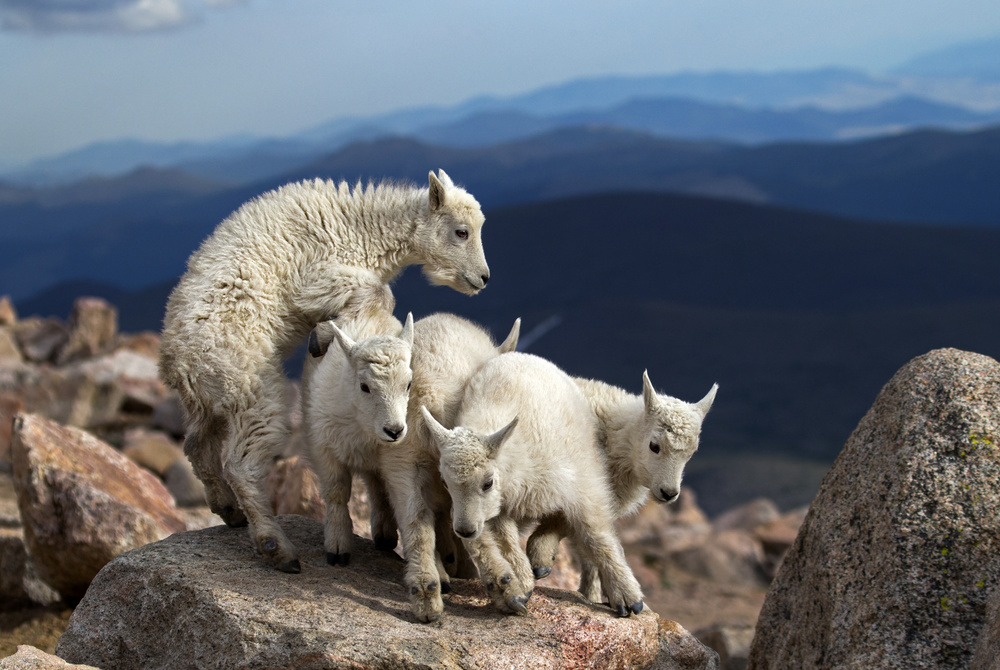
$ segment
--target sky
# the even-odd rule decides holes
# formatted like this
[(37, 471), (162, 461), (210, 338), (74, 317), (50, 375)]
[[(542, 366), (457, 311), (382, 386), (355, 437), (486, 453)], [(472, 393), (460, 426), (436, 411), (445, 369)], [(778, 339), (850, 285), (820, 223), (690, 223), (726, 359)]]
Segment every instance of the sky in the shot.
[(575, 78), (609, 74), (657, 74), (683, 71), (803, 69), (823, 65), (842, 65), (880, 72), (920, 53), (955, 43), (1000, 35), (1000, 3), (995, 0), (823, 0), (615, 0), (569, 0), (478, 2), (471, 0), (342, 2), (338, 0), (0, 0), (0, 169), (98, 141), (127, 137), (158, 141), (203, 140), (244, 133), (275, 136), (290, 134), (338, 117), (370, 114), (423, 105), (450, 105), (477, 95), (511, 95)]

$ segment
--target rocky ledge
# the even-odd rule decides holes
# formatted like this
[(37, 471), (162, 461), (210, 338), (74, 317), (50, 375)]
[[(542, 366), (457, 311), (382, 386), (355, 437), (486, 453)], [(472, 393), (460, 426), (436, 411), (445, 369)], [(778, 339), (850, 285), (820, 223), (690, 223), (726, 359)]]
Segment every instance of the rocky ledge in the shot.
[(586, 603), (577, 593), (537, 587), (524, 617), (498, 614), (478, 580), (453, 580), (443, 620), (429, 625), (415, 622), (402, 581), (404, 563), (395, 554), (376, 551), (372, 542), (359, 538), (350, 566), (335, 569), (324, 562), (321, 523), (296, 515), (279, 516), (283, 529), (301, 550), (302, 574), (290, 575), (271, 570), (256, 556), (245, 532), (220, 526), (182, 533), (118, 556), (99, 573), (73, 615), (56, 651), (66, 661), (104, 668), (342, 668), (652, 668), (671, 669), (718, 668), (718, 656), (674, 622), (663, 621), (649, 609), (636, 617), (618, 619), (606, 607)]

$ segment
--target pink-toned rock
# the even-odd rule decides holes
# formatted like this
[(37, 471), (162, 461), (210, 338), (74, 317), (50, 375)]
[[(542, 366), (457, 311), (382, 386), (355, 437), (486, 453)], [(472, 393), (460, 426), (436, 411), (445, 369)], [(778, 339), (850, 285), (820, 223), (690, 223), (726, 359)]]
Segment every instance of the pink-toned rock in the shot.
[(80, 596), (100, 569), (118, 554), (185, 529), (184, 522), (178, 515), (172, 498), (159, 479), (95, 437), (77, 428), (65, 427), (40, 416), (22, 413), (15, 416), (12, 445), (14, 481), (27, 544), (40, 576), (65, 596)]
[(0, 296), (0, 326), (9, 326), (16, 323), (18, 319), (16, 310), (8, 295)]
[(165, 433), (140, 427), (126, 430), (122, 447), (122, 453), (138, 464), (152, 471), (162, 478), (169, 467), (179, 460), (185, 459), (182, 449), (169, 437)]
[(115, 349), (124, 349), (154, 360), (158, 360), (161, 341), (159, 334), (149, 331), (132, 334), (119, 334), (116, 340)]
[(619, 619), (605, 606), (585, 604), (576, 593), (537, 587), (524, 617), (498, 613), (479, 580), (452, 580), (442, 619), (434, 624), (419, 624), (410, 613), (409, 594), (402, 581), (405, 564), (393, 554), (377, 551), (371, 541), (357, 539), (349, 566), (333, 567), (326, 564), (321, 523), (298, 515), (278, 516), (279, 524), (300, 550), (301, 574), (289, 575), (269, 569), (257, 556), (247, 535), (222, 527), (184, 533), (119, 556), (101, 571), (74, 613), (55, 651), (66, 660), (109, 668), (155, 670), (162, 668), (338, 668), (371, 669), (570, 668), (690, 670), (718, 668), (718, 656), (676, 623), (663, 621), (649, 609), (637, 616)]
[(0, 472), (9, 472), (11, 468), (11, 438), (13, 418), (16, 413), (24, 409), (24, 405), (20, 398), (12, 393), (0, 392)]
[(82, 297), (76, 299), (68, 323), (69, 334), (68, 340), (57, 353), (57, 363), (62, 364), (77, 360), (94, 357), (110, 350), (114, 344), (117, 333), (118, 316), (116, 308), (101, 298)]
[(670, 557), (673, 562), (689, 573), (705, 577), (717, 582), (754, 586), (766, 586), (769, 580), (765, 571), (765, 559), (762, 547), (749, 532), (741, 530), (725, 530), (708, 535), (702, 542), (683, 550), (670, 553)]
[(17, 365), (24, 361), (20, 348), (17, 343), (12, 328), (5, 326), (0, 326), (0, 365), (5, 366)]
[(304, 459), (297, 457), (278, 460), (265, 482), (265, 489), (268, 493), (275, 514), (296, 514), (322, 521), (324, 517), (325, 507), (320, 494), (318, 478), (306, 465)]
[(14, 328), (15, 336), (24, 358), (31, 362), (39, 363), (53, 361), (60, 350), (69, 339), (69, 331), (63, 322), (54, 318), (43, 319), (36, 317), (18, 321)]
[(752, 531), (759, 526), (771, 523), (777, 520), (781, 515), (780, 511), (773, 501), (765, 498), (759, 498), (722, 513), (713, 522), (713, 527), (718, 531), (737, 529), (741, 530)]
[(18, 645), (16, 653), (0, 660), (0, 670), (101, 670), (93, 666), (69, 664), (59, 657), (48, 654), (34, 647), (26, 645)]

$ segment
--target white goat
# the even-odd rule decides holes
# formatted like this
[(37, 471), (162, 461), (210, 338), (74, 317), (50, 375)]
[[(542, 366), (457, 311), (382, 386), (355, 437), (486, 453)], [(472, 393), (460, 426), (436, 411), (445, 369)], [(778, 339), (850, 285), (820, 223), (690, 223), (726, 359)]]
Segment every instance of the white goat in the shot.
[[(617, 519), (633, 514), (650, 495), (659, 503), (670, 503), (678, 498), (684, 468), (697, 449), (703, 421), (714, 401), (718, 388), (716, 383), (698, 403), (688, 403), (670, 396), (657, 394), (646, 371), (643, 375), (643, 394), (639, 396), (600, 381), (577, 378), (577, 382), (590, 404), (598, 420), (598, 441), (606, 456), (605, 461), (613, 495), (613, 516)], [(528, 540), (527, 553), (536, 579), (549, 575), (559, 540), (570, 532), (562, 515), (553, 515), (542, 520)], [(582, 565), (580, 591), (589, 601), (600, 602), (601, 586), (597, 570), (578, 549), (577, 553)]]
[(289, 431), (282, 361), (317, 323), (341, 312), (359, 285), (367, 284), (372, 273), (384, 284), (408, 265), (419, 264), (430, 281), (473, 295), (483, 288), (490, 277), (480, 241), (484, 218), (476, 200), (441, 171), (429, 174), (429, 188), (383, 184), (365, 187), (319, 180), (288, 184), (246, 203), (222, 222), (188, 261), (188, 268), (168, 300), (160, 352), (160, 373), (167, 385), (177, 390), (186, 412), (185, 452), (204, 484), (210, 507), (230, 526), (248, 525), (256, 547), (270, 564), (290, 573), (301, 570), (296, 550), (275, 521), (261, 483), (270, 470), (274, 453), (285, 441)]
[(553, 515), (561, 515), (587, 559), (597, 567), (613, 610), (621, 616), (642, 612), (642, 592), (630, 570), (613, 527), (614, 500), (597, 438), (597, 419), (576, 382), (552, 363), (530, 354), (513, 353), (487, 362), (468, 382), (456, 420), (457, 427), (450, 430), (436, 422), (429, 412), (423, 415), (439, 447), (441, 473), (451, 495), (454, 528), (476, 560), (497, 607), (524, 613), (534, 584), (531, 567), (519, 544), (518, 525)]
[[(450, 523), (450, 499), (441, 482), (437, 467), (438, 453), (416, 408), (426, 404), (447, 422), (456, 409), (467, 379), (485, 362), (516, 347), (520, 321), (516, 321), (507, 339), (498, 348), (483, 329), (452, 314), (435, 314), (417, 321), (412, 330), (412, 355), (407, 361), (410, 367), (403, 371), (401, 355), (394, 366), (395, 383), (370, 384), (368, 367), (355, 352), (365, 348), (370, 358), (378, 348), (367, 348), (369, 340), (355, 342), (335, 324), (328, 326), (346, 354), (330, 350), (316, 367), (304, 391), (308, 441), (327, 504), (325, 539), (328, 563), (343, 565), (349, 560), (352, 527), (346, 506), (349, 497), (352, 472), (362, 473), (369, 488), (383, 485), (400, 533), (407, 562), (406, 580), (414, 613), (420, 621), (433, 621), (444, 611), (441, 595), (450, 589), (449, 573), (461, 575), (463, 553), (454, 547)], [(361, 407), (377, 402), (405, 407), (406, 389), (409, 382), (409, 411), (401, 433), (398, 424), (384, 426)], [(387, 524), (379, 525), (383, 549), (396, 544)], [(393, 344), (382, 341), (378, 345), (393, 349)], [(323, 349), (322, 337), (313, 349)], [(392, 398), (375, 400), (380, 393)], [(373, 534), (377, 531), (373, 507)]]

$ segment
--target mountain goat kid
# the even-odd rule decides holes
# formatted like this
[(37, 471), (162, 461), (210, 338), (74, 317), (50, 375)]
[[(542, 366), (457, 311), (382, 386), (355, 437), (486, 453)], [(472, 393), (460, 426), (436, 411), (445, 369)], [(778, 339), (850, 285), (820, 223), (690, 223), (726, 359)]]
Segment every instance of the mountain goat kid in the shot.
[[(658, 503), (670, 503), (679, 496), (684, 466), (697, 450), (702, 423), (713, 403), (718, 389), (717, 383), (698, 403), (688, 403), (670, 396), (657, 394), (647, 372), (643, 372), (643, 396), (633, 395), (622, 389), (596, 380), (576, 378), (598, 421), (599, 444), (606, 456), (607, 475), (612, 487), (613, 517), (619, 519), (636, 512), (650, 494)], [(544, 518), (528, 539), (527, 552), (535, 577), (541, 579), (549, 574), (560, 539), (571, 532), (561, 514)], [(593, 603), (601, 601), (601, 583), (596, 567), (588, 561), (577, 543), (577, 554), (582, 564), (580, 592)]]
[(430, 281), (473, 295), (484, 287), (490, 276), (481, 243), (482, 212), (477, 201), (442, 172), (429, 174), (428, 189), (390, 184), (351, 188), (345, 183), (317, 180), (288, 184), (250, 201), (226, 218), (190, 257), (187, 270), (167, 302), (158, 369), (167, 386), (177, 390), (186, 412), (185, 452), (205, 487), (210, 507), (230, 526), (248, 525), (257, 549), (271, 565), (289, 573), (301, 571), (296, 550), (275, 521), (262, 482), (271, 468), (274, 453), (285, 441), (290, 430), (282, 362), (318, 322), (340, 313), (359, 283), (358, 273), (373, 273), (385, 284), (408, 265), (419, 264)]
[[(312, 373), (303, 394), (310, 456), (324, 490), (327, 506), (325, 541), (328, 563), (345, 566), (349, 560), (353, 528), (346, 506), (350, 493), (352, 471), (363, 475), (370, 492), (382, 485), (395, 517), (395, 527), (376, 523), (375, 504), (387, 505), (373, 494), (373, 534), (384, 549), (395, 545), (395, 529), (398, 525), (407, 562), (405, 581), (415, 616), (421, 621), (435, 621), (443, 611), (442, 593), (450, 591), (449, 573), (460, 572), (462, 554), (453, 545), (449, 514), (451, 502), (438, 474), (438, 453), (416, 408), (426, 404), (447, 422), (456, 410), (467, 379), (487, 361), (516, 347), (520, 321), (516, 321), (507, 339), (498, 347), (481, 327), (451, 314), (433, 314), (412, 324), (409, 320), (399, 336), (409, 348), (377, 336), (356, 342), (332, 321), (328, 326), (343, 352), (331, 347)], [(392, 406), (392, 425), (386, 424), (379, 413), (364, 408), (372, 406)], [(390, 373), (379, 384), (373, 381), (373, 362)], [(318, 338), (317, 351), (324, 349), (323, 338)]]
[(518, 524), (560, 514), (587, 560), (597, 567), (612, 609), (620, 616), (642, 612), (642, 592), (628, 565), (613, 526), (614, 501), (597, 438), (597, 420), (577, 383), (549, 361), (528, 354), (512, 353), (487, 362), (467, 383), (454, 430), (443, 427), (426, 410), (423, 416), (440, 450), (440, 470), (452, 498), (454, 528), (477, 562), (488, 590), (499, 608), (524, 613), (534, 584), (531, 566), (519, 543)]

